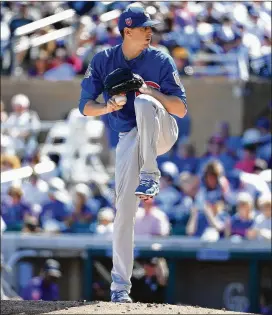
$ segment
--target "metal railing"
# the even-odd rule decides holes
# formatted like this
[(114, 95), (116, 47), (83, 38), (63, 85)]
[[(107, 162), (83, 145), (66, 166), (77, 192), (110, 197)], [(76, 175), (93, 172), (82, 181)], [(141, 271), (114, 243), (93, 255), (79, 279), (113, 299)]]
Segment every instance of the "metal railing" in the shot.
[[(192, 65), (193, 63), (192, 70), (192, 75), (217, 75), (228, 76), (232, 78), (239, 79), (246, 81), (249, 79), (249, 67), (248, 62), (246, 56), (240, 53), (234, 54), (235, 53), (225, 54), (199, 53), (196, 53), (191, 57)], [(211, 65), (207, 64), (201, 65), (201, 63), (214, 63)]]

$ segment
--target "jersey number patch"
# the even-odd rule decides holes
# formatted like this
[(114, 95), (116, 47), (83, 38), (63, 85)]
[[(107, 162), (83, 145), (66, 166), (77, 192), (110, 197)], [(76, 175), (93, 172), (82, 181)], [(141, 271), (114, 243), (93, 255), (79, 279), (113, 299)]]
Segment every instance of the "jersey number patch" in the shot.
[(175, 81), (177, 85), (181, 88), (182, 92), (183, 92), (185, 91), (183, 86), (180, 80), (180, 77), (177, 70), (172, 73)]

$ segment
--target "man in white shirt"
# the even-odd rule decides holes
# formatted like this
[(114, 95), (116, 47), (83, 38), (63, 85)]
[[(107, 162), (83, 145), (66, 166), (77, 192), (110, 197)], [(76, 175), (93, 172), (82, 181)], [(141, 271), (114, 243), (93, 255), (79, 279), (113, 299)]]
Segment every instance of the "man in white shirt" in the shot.
[(38, 131), (39, 133), (41, 123), (38, 114), (34, 111), (29, 110), (30, 102), (29, 98), (23, 94), (18, 94), (13, 96), (11, 100), (13, 111), (5, 122), (2, 126), (2, 130), (4, 134), (6, 134), (12, 138), (15, 151), (21, 157), (30, 157), (34, 153), (38, 146), (37, 137)]
[(113, 209), (112, 209), (108, 207), (103, 207), (105, 208), (101, 208), (98, 214), (98, 223), (96, 229), (96, 234), (105, 235), (112, 235), (113, 231), (113, 223), (115, 215)]
[(38, 175), (34, 173), (34, 175), (33, 173), (29, 179), (30, 180), (25, 181), (22, 183), (23, 197), (25, 201), (26, 202), (32, 206), (37, 205), (43, 205), (44, 203), (49, 201), (48, 192), (49, 188), (47, 183), (44, 180), (40, 179)]
[(247, 237), (248, 239), (271, 240), (271, 194), (264, 194), (259, 197), (258, 202), (259, 208), (261, 212), (256, 218), (252, 228), (247, 231)]
[(169, 235), (170, 231), (170, 225), (169, 220), (165, 213), (153, 204), (154, 200), (148, 200), (143, 203), (143, 208), (139, 208), (136, 214), (135, 227), (135, 235), (148, 235), (165, 236)]

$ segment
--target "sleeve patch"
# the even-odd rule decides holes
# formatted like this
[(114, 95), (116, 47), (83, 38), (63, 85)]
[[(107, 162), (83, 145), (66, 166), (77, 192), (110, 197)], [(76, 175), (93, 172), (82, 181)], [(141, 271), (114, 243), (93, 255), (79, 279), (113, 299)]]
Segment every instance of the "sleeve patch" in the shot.
[(90, 63), (85, 73), (84, 78), (86, 79), (90, 77), (91, 77), (92, 73), (92, 69), (93, 70)]
[(172, 73), (175, 81), (178, 86), (180, 87), (182, 92), (185, 92), (184, 88), (180, 80), (180, 77), (177, 70)]

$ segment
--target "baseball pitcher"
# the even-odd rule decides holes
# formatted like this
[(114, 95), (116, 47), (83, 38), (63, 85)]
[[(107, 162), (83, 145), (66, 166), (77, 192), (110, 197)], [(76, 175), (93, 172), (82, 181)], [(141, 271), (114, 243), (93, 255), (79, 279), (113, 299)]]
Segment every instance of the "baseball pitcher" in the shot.
[[(151, 47), (152, 27), (160, 22), (151, 20), (149, 15), (141, 7), (128, 7), (119, 17), (118, 26), (123, 39), (123, 43), (96, 54), (89, 65), (81, 85), (82, 89), (79, 105), (79, 109), (84, 116), (100, 116), (108, 113), (110, 127), (119, 133), (119, 140), (116, 150), (115, 180), (116, 184), (116, 205), (117, 211), (114, 223), (113, 244), (113, 262), (111, 292), (111, 301), (116, 302), (131, 302), (129, 295), (131, 287), (131, 278), (133, 266), (134, 228), (135, 214), (141, 199), (153, 198), (159, 191), (159, 182), (160, 174), (156, 160), (157, 156), (168, 152), (176, 141), (178, 136), (178, 128), (173, 115), (183, 118), (187, 111), (185, 90), (181, 82), (174, 62), (171, 56)], [(95, 100), (103, 92), (105, 103), (99, 103)]]

